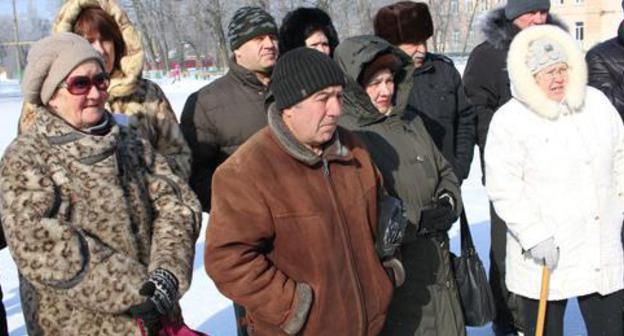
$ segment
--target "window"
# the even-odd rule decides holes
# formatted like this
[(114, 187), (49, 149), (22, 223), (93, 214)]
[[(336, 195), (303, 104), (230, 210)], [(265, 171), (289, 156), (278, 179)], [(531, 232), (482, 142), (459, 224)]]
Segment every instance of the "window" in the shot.
[(583, 41), (584, 39), (584, 23), (582, 22), (576, 22), (575, 25), (575, 37), (577, 41)]
[(557, 0), (557, 3), (563, 5), (564, 4), (564, 0)]
[(575, 0), (575, 3), (578, 4), (583, 4), (584, 2), (584, 0)]

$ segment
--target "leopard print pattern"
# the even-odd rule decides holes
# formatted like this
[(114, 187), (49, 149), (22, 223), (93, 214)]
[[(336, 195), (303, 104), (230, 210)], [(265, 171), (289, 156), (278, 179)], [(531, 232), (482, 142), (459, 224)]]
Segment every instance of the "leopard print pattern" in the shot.
[(24, 312), (29, 334), (66, 335), (138, 335), (136, 323), (125, 313), (130, 306), (144, 301), (137, 291), (153, 269), (161, 267), (173, 273), (179, 280), (182, 294), (190, 285), (195, 242), (201, 221), (201, 208), (195, 196), (185, 183), (172, 172), (167, 161), (128, 128), (114, 125), (106, 136), (94, 136), (76, 131), (44, 108), (39, 108), (33, 128), (20, 136), (8, 147), (0, 164), (0, 213), (9, 248), (21, 275), (21, 290), (24, 301)]

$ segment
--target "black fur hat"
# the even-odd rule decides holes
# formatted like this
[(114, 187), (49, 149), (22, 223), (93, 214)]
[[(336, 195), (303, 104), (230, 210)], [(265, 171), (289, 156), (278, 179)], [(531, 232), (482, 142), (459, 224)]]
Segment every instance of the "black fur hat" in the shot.
[(300, 7), (288, 13), (287, 13), (282, 22), (279, 34), (279, 44), (280, 54), (284, 54), (288, 51), (305, 45), (305, 40), (315, 31), (322, 30), (328, 40), (330, 48), (330, 55), (333, 55), (333, 52), (339, 42), (338, 35), (328, 14), (319, 8)]

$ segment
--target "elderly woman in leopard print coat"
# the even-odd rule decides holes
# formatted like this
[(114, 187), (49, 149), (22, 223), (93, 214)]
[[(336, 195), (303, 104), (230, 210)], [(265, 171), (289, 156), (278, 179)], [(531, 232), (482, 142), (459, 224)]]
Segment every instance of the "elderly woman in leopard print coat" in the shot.
[(29, 335), (141, 335), (140, 327), (149, 335), (157, 335), (161, 322), (180, 316), (177, 302), (190, 284), (195, 241), (200, 227), (201, 208), (195, 196), (183, 181), (173, 173), (166, 160), (131, 130), (118, 124), (109, 112), (104, 109), (109, 81), (101, 55), (83, 38), (71, 33), (58, 33), (37, 42), (30, 51), (22, 85), (25, 100), (39, 106), (31, 130), (22, 134), (8, 147), (0, 164), (0, 207), (1, 221), (9, 248), (19, 270), (23, 310)]

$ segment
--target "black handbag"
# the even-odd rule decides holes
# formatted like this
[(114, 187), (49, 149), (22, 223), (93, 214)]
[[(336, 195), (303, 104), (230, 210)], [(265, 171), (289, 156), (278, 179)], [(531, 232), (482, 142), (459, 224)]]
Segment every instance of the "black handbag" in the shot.
[(460, 218), (461, 232), (461, 256), (455, 256), (453, 259), (453, 266), (466, 326), (482, 326), (492, 321), (495, 317), (496, 311), (492, 293), (488, 281), (484, 267), (476, 251), (466, 217), (465, 212), (463, 210)]
[(396, 249), (401, 245), (407, 226), (407, 220), (406, 211), (401, 200), (381, 192), (380, 199), (378, 203), (379, 219), (377, 231), (377, 239), (375, 243), (375, 247), (378, 255), (381, 260), (394, 256)]

